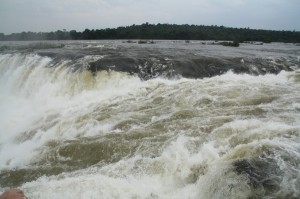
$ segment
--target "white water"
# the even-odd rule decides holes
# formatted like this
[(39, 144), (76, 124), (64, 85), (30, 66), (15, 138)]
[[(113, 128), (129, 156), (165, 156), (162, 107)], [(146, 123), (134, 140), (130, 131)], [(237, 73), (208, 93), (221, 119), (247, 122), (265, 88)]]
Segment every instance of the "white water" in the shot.
[[(65, 61), (58, 63), (49, 58), (31, 54), (5, 54), (0, 57), (0, 172), (14, 171), (20, 169), (28, 169), (62, 164), (63, 172), (41, 175), (32, 180), (23, 180), (20, 186), (30, 198), (179, 198), (238, 198), (261, 197), (296, 198), (300, 197), (300, 93), (299, 74), (295, 72), (282, 72), (277, 75), (254, 76), (234, 74), (230, 72), (221, 76), (196, 80), (184, 79), (171, 80), (159, 79), (140, 81), (137, 77), (115, 72), (100, 72), (95, 76), (84, 70), (74, 71), (71, 62)], [(265, 178), (272, 179), (277, 177), (275, 193), (269, 193), (264, 183), (252, 187), (246, 172), (239, 173), (234, 170), (234, 162), (241, 159), (271, 161), (276, 171)], [(83, 156), (75, 156), (91, 145), (104, 142), (107, 140), (107, 153), (113, 154), (116, 159), (110, 157), (102, 157), (95, 163)], [(106, 152), (98, 151), (98, 147), (90, 149), (87, 156)], [(70, 146), (79, 151), (70, 151), (64, 155), (61, 150)], [(85, 161), (87, 166), (76, 167), (76, 161)], [(74, 164), (76, 169), (67, 169)]]

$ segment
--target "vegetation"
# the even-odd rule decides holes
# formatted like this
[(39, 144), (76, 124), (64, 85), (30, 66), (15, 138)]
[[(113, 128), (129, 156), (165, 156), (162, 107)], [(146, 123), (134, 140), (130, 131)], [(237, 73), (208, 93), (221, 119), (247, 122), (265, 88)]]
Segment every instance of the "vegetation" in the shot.
[(40, 33), (30, 32), (15, 33), (8, 35), (0, 34), (0, 40), (74, 40), (111, 39), (127, 39), (152, 40), (156, 39), (177, 40), (212, 40), (235, 41), (234, 44), (245, 41), (260, 41), (268, 43), (269, 42), (287, 42), (300, 43), (300, 31), (285, 31), (263, 30), (244, 28), (232, 28), (221, 26), (188, 25), (162, 24), (153, 24), (145, 23), (140, 25), (134, 25), (125, 27), (121, 27), (109, 29), (99, 29), (93, 30), (86, 29), (82, 32), (77, 32), (76, 30), (66, 31), (57, 30), (56, 32), (38, 32)]

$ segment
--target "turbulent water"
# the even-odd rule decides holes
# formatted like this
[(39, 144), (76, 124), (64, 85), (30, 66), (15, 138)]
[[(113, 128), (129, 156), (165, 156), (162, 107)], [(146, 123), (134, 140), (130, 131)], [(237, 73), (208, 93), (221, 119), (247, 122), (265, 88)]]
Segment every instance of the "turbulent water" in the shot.
[[(195, 47), (202, 43), (190, 44), (166, 42), (159, 47), (135, 44), (126, 44), (109, 41), (94, 43), (85, 42), (69, 44), (58, 49), (51, 49), (46, 53), (40, 49), (29, 50), (27, 46), (17, 49), (4, 50), (0, 55), (0, 191), (10, 187), (20, 187), (30, 199), (77, 198), (183, 199), (230, 198), (300, 198), (300, 96), (299, 47), (293, 47), (293, 55), (284, 44), (259, 46), (244, 45), (237, 49), (228, 47), (200, 47), (195, 52)], [(256, 62), (249, 64), (258, 70), (263, 60), (269, 60), (276, 66), (275, 59), (288, 60), (284, 66), (290, 69), (272, 73), (265, 70), (263, 74), (243, 73), (236, 74), (235, 70), (224, 71), (220, 74), (199, 78), (185, 78), (178, 73), (174, 76), (166, 75), (165, 70), (157, 75), (150, 70), (151, 78), (143, 79), (139, 72), (112, 70), (89, 70), (90, 63), (98, 62), (119, 48), (127, 45), (127, 52), (157, 48), (172, 54), (177, 49), (189, 53), (206, 51), (207, 56), (216, 57), (219, 52), (226, 52), (228, 56), (234, 55), (243, 63), (255, 56)], [(72, 52), (79, 49), (74, 56), (57, 57), (62, 52)], [(167, 68), (162, 64), (153, 64), (152, 67)], [(259, 59), (256, 54), (263, 54)], [(177, 71), (173, 64), (172, 71)], [(261, 59), (261, 63), (254, 64)]]

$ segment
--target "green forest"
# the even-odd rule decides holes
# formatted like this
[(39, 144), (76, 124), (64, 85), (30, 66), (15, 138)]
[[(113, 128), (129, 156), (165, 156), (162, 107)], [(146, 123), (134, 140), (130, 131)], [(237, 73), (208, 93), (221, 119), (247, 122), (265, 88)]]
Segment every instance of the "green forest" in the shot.
[(74, 30), (69, 31), (65, 30), (58, 30), (54, 32), (29, 32), (15, 33), (7, 35), (0, 33), (0, 40), (5, 41), (18, 40), (16, 41), (39, 40), (90, 40), (113, 39), (136, 39), (145, 40), (143, 39), (152, 40), (221, 40), (242, 42), (247, 41), (259, 41), (267, 43), (272, 42), (281, 42), (300, 43), (300, 31), (290, 31), (282, 30), (284, 31), (267, 30), (244, 28), (234, 28), (221, 26), (189, 25), (163, 24), (153, 24), (145, 23), (140, 25), (133, 25), (124, 27), (101, 29), (86, 29), (81, 32)]

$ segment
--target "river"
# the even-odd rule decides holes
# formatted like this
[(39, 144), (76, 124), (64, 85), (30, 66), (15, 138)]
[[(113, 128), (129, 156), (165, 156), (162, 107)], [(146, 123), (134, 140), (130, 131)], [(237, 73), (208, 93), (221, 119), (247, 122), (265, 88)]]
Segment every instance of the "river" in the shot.
[(30, 199), (107, 198), (149, 199), (266, 198), (300, 198), (300, 47), (292, 44), (271, 43), (262, 45), (244, 44), (237, 48), (222, 46), (200, 41), (157, 41), (153, 44), (141, 44), (124, 41), (54, 41), (52, 42), (2, 42), (0, 56), (0, 192), (9, 187), (20, 187)]

